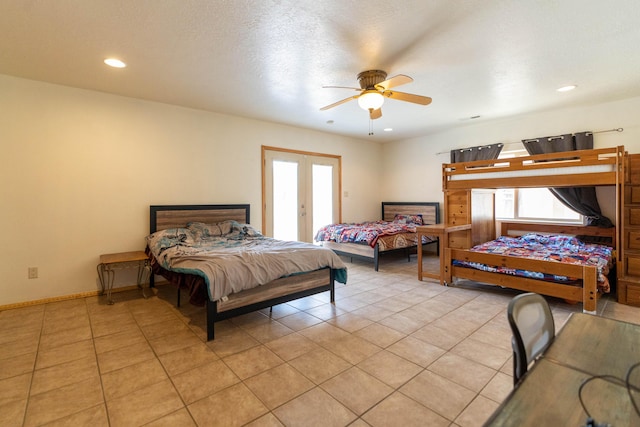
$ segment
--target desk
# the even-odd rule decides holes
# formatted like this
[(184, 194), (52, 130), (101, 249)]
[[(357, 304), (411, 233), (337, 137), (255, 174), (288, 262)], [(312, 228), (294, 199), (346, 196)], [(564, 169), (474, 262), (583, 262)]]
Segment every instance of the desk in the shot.
[[(471, 229), (471, 224), (455, 225), (434, 224), (430, 225), (416, 226), (417, 240), (418, 244), (417, 247), (418, 269), (418, 278), (421, 282), (425, 277), (439, 280), (442, 286), (444, 283), (444, 255), (445, 251), (448, 247), (448, 233)], [(440, 269), (439, 274), (435, 274), (427, 272), (423, 272), (422, 236), (436, 236), (439, 240), (439, 253)]]
[[(546, 353), (537, 361), (519, 384), (494, 413), (484, 426), (539, 426), (543, 425), (584, 426), (587, 416), (579, 402), (578, 389), (583, 381), (595, 375), (610, 374), (623, 378), (629, 366), (640, 361), (640, 326), (628, 323), (580, 313), (576, 313), (571, 316)], [(615, 426), (640, 426), (640, 417), (635, 413), (625, 387), (602, 380), (594, 380), (585, 386), (582, 393), (587, 408), (596, 421), (609, 423)], [(640, 378), (636, 373), (633, 378)], [(640, 397), (636, 392), (636, 400)]]
[(137, 286), (142, 289), (143, 297), (147, 298), (143, 284), (147, 282), (151, 274), (151, 270), (149, 258), (144, 251), (134, 251), (128, 252), (108, 254), (104, 254), (100, 256), (100, 263), (97, 267), (98, 275), (102, 289), (102, 294), (107, 293), (107, 303), (111, 305), (114, 303), (111, 297), (115, 275), (115, 270), (119, 270), (129, 268), (138, 268)]
[(544, 355), (545, 358), (592, 375), (601, 375), (605, 374), (624, 377), (629, 366), (640, 361), (640, 325), (625, 322), (582, 313), (574, 313), (558, 334), (554, 342)]

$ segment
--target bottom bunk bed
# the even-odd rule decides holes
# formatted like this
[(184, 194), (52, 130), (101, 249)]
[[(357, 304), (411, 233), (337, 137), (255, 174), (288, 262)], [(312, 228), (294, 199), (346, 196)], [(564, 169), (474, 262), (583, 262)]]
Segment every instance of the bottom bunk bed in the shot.
[[(583, 302), (583, 312), (595, 314), (598, 296), (609, 291), (610, 287), (607, 276), (615, 277), (608, 273), (613, 270), (615, 263), (616, 228), (604, 228), (563, 225), (510, 223), (506, 222), (502, 224), (502, 237), (467, 250), (459, 249), (446, 249), (445, 254), (445, 283), (453, 283), (453, 279), (465, 279), (560, 298), (572, 302)], [(508, 236), (515, 232), (523, 235), (517, 242)], [(536, 251), (532, 254), (528, 254), (531, 258), (522, 257), (532, 247)], [(584, 242), (598, 240), (598, 244)]]
[[(311, 295), (329, 291), (330, 301), (335, 301), (335, 279), (346, 284), (346, 268), (341, 259), (330, 250), (299, 242), (284, 242), (264, 237), (249, 226), (249, 205), (238, 205), (167, 205), (150, 207), (150, 234), (147, 238), (147, 253), (150, 257), (152, 271), (178, 287), (177, 305), (180, 306), (180, 289), (188, 289), (191, 303), (199, 306), (206, 305), (207, 321), (207, 340), (214, 340), (214, 322)], [(290, 270), (271, 279), (273, 268)], [(268, 259), (262, 260), (263, 253)]]
[[(401, 252), (405, 252), (409, 260), (412, 253), (416, 253), (418, 243), (415, 225), (432, 224), (440, 223), (439, 202), (382, 202), (382, 220), (358, 223), (340, 224), (332, 224), (321, 228), (316, 235), (315, 240), (321, 243), (323, 247), (331, 249), (339, 255), (351, 258), (373, 261), (375, 271), (379, 270), (380, 255)], [(437, 249), (438, 241), (435, 237), (424, 236), (422, 244), (435, 244)]]

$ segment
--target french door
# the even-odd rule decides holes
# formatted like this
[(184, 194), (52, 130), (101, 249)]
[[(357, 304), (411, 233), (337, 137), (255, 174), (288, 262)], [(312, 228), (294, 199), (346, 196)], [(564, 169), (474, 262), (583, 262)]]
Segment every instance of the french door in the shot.
[(314, 235), (320, 227), (331, 223), (340, 222), (341, 158), (337, 156), (280, 149), (262, 146), (263, 170), (263, 230), (266, 235), (282, 240), (291, 240), (313, 242)]

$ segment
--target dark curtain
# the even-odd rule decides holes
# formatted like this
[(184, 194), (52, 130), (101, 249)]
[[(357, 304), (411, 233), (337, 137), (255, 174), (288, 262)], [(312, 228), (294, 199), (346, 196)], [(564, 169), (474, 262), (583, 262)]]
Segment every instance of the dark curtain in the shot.
[[(586, 217), (587, 217), (587, 224), (606, 228), (614, 226), (608, 218), (603, 216), (597, 200), (595, 187), (577, 187), (573, 188), (548, 188), (564, 205)], [(590, 132), (581, 132), (572, 135), (570, 134), (549, 137), (545, 137), (521, 141), (530, 155), (589, 149), (593, 149), (593, 134)]]
[(479, 160), (484, 160), (497, 159), (504, 144), (493, 144), (493, 145), (473, 147), (463, 149), (451, 150), (451, 163), (465, 162)]

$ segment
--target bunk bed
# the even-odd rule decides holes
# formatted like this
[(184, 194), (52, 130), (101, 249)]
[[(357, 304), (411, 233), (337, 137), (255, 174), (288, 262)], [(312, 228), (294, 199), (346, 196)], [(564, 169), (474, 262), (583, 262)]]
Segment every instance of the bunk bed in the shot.
[[(439, 202), (382, 202), (381, 220), (358, 223), (342, 224), (333, 224), (322, 227), (316, 235), (315, 240), (321, 243), (323, 247), (333, 250), (336, 254), (351, 258), (373, 261), (375, 271), (379, 270), (380, 255), (401, 251), (405, 251), (409, 260), (411, 252), (417, 248), (417, 234), (415, 230), (415, 225), (436, 224), (440, 222)], [(438, 243), (437, 239), (430, 236), (424, 236), (422, 244)], [(418, 223), (411, 224), (406, 218), (419, 217)], [(346, 237), (358, 237), (358, 243), (347, 241)], [(384, 230), (391, 228), (390, 233)]]
[[(249, 226), (250, 206), (245, 204), (228, 205), (174, 205), (150, 206), (150, 233), (147, 239), (146, 251), (150, 258), (152, 271), (178, 287), (177, 305), (180, 306), (180, 289), (187, 289), (192, 304), (206, 307), (208, 340), (214, 339), (214, 323), (218, 321), (307, 296), (328, 291), (331, 303), (335, 296), (334, 279), (346, 283), (346, 268), (342, 260), (331, 251), (309, 244), (298, 242), (284, 242), (266, 238)], [(292, 270), (284, 275), (267, 280), (274, 275), (273, 270)], [(172, 258), (165, 258), (167, 252), (171, 252)], [(198, 238), (198, 234), (207, 236), (203, 239)], [(267, 259), (261, 259), (264, 252)]]
[[(471, 217), (467, 214), (473, 207), (464, 205), (462, 201), (472, 199), (464, 195), (476, 189), (602, 186), (616, 186), (616, 223), (620, 225), (620, 201), (624, 176), (624, 147), (572, 151), (505, 159), (443, 164), (443, 190), (445, 194), (445, 213), (447, 224), (462, 224)], [(596, 267), (478, 252), (469, 249), (471, 239), (468, 231), (466, 236), (456, 235), (445, 252), (444, 282), (448, 284), (459, 278), (537, 293), (583, 303), (583, 311), (595, 314), (598, 294), (598, 272)], [(610, 239), (611, 247), (619, 247), (619, 230), (594, 227), (577, 227), (545, 225), (530, 225), (505, 223), (501, 234), (508, 234), (509, 227), (531, 232), (587, 235)], [(470, 263), (498, 266), (504, 269), (523, 270), (553, 275), (567, 276), (574, 279), (574, 283), (554, 283), (549, 281), (475, 269), (461, 265)], [(614, 255), (618, 263), (619, 250)]]

